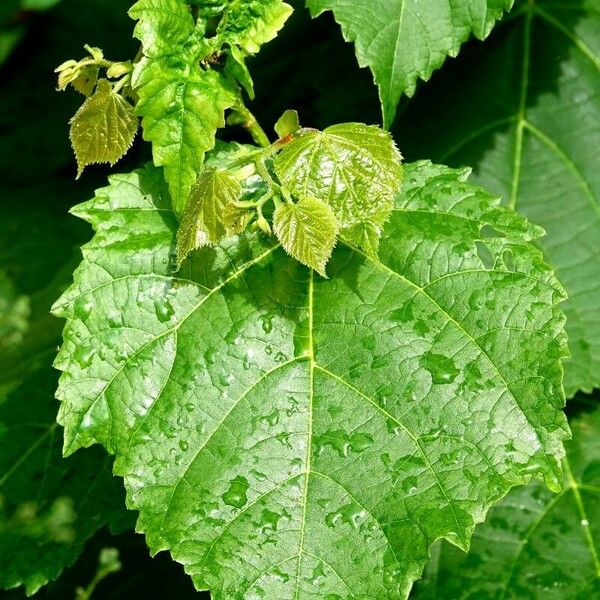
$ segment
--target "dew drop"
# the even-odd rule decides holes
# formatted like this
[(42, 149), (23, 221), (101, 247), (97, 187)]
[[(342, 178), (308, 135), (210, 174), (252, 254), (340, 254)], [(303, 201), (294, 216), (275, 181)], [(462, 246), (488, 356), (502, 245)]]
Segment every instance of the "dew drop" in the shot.
[(248, 480), (243, 477), (237, 477), (232, 481), (231, 481), (229, 489), (223, 494), (222, 498), (224, 503), (235, 508), (242, 508), (247, 502), (247, 491), (249, 487)]
[(449, 384), (454, 381), (459, 372), (453, 360), (446, 356), (430, 352), (426, 352), (422, 357), (419, 364), (428, 371), (430, 372), (433, 382), (437, 384)]

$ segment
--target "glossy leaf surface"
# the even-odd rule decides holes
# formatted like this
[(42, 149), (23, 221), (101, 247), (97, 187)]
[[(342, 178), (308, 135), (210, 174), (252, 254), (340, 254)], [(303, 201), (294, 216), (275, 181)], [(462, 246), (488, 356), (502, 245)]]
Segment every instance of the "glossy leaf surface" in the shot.
[[(474, 180), (503, 197), (510, 205), (544, 227), (548, 235), (539, 241), (549, 262), (554, 265), (569, 297), (565, 307), (571, 356), (565, 366), (565, 388), (569, 398), (578, 390), (589, 392), (600, 385), (600, 247), (596, 240), (600, 240), (600, 172), (597, 159), (600, 141), (600, 4), (594, 0), (576, 0), (568, 3), (552, 0), (538, 0), (534, 3), (520, 2), (511, 16), (483, 46), (473, 47), (415, 99), (415, 106), (408, 109), (399, 125), (399, 144), (412, 156), (426, 156), (455, 166), (467, 164), (475, 168)], [(447, 100), (440, 104), (439, 93)]]
[(422, 163), (407, 166), (406, 182), (382, 237), (379, 263), (340, 244), (330, 262), (325, 280), (289, 257), (272, 239), (255, 232), (193, 253), (179, 279), (170, 276), (169, 257), (177, 226), (160, 172), (153, 168), (111, 178), (111, 184), (73, 212), (92, 223), (97, 233), (87, 246), (73, 285), (54, 307), (66, 320), (65, 341), (55, 364), (63, 371), (58, 393), (67, 454), (98, 441), (116, 456), (115, 471), (125, 478), (129, 507), (140, 510), (139, 527), (154, 552), (168, 548), (201, 589), (210, 588), (214, 600), (234, 597), (404, 599), (428, 558), (428, 546), (441, 536), (465, 548), (475, 525), (509, 488), (539, 475), (555, 490), (561, 483), (562, 442), (568, 430), (563, 413), (560, 360), (566, 353), (560, 286), (531, 241), (541, 232), (466, 180), (469, 173)]
[(378, 215), (384, 223), (389, 215), (402, 181), (401, 156), (389, 134), (377, 127), (354, 123), (347, 123), (328, 127), (322, 132), (315, 130), (301, 130), (298, 136), (284, 146), (274, 163), (275, 171), (283, 186), (296, 197), (311, 196), (323, 201), (331, 206), (341, 227), (349, 227)]
[(565, 488), (560, 494), (552, 494), (537, 482), (511, 492), (488, 516), (486, 523), (477, 529), (468, 556), (444, 543), (434, 555), (432, 567), (415, 595), (416, 600), (502, 599), (515, 600), (525, 598), (552, 600), (571, 600), (597, 597), (600, 593), (600, 469), (600, 410), (596, 409), (571, 421), (573, 440), (567, 442), (567, 456), (565, 460)]

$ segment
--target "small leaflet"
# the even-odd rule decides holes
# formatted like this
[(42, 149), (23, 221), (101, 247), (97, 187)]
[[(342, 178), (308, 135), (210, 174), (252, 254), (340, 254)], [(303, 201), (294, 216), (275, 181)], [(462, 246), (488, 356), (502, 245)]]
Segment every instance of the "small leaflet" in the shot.
[(326, 277), (325, 268), (336, 243), (338, 225), (333, 210), (326, 204), (317, 198), (305, 197), (296, 203), (288, 203), (280, 204), (275, 211), (273, 221), (275, 234), (285, 250), (292, 256), (302, 263), (318, 272), (321, 276)]
[(198, 248), (218, 243), (227, 233), (231, 222), (225, 219), (225, 208), (238, 200), (242, 192), (240, 183), (229, 173), (208, 168), (203, 171), (192, 189), (177, 233), (176, 248), (177, 267), (179, 268), (189, 253)]
[(112, 165), (122, 158), (131, 146), (135, 137), (138, 127), (138, 120), (135, 115), (133, 106), (119, 94), (114, 92), (108, 80), (102, 78), (99, 82), (95, 93), (86, 100), (71, 120), (70, 137), (77, 161), (78, 167), (77, 179), (87, 165), (98, 163), (108, 163)]

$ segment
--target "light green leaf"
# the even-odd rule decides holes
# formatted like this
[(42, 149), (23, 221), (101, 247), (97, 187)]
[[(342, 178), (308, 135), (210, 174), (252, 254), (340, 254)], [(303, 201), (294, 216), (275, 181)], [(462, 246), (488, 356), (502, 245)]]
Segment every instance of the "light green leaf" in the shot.
[(402, 181), (401, 156), (389, 134), (377, 127), (354, 123), (330, 126), (322, 132), (315, 130), (302, 130), (297, 137), (285, 146), (274, 161), (275, 171), (284, 188), (298, 197), (307, 196), (318, 198), (331, 206), (341, 227), (346, 228), (369, 219), (376, 214), (388, 216)]
[(55, 364), (63, 373), (58, 392), (67, 454), (98, 441), (116, 456), (115, 471), (125, 479), (129, 506), (139, 511), (138, 531), (145, 532), (152, 552), (168, 549), (192, 577), (197, 589), (210, 588), (213, 600), (257, 597), (299, 600), (328, 597), (403, 600), (428, 559), (428, 546), (443, 537), (466, 549), (474, 527), (510, 488), (540, 476), (555, 490), (563, 480), (560, 465), (568, 429), (562, 410), (561, 359), (566, 353), (561, 288), (532, 241), (541, 232), (467, 180), (468, 172), (420, 163), (407, 166), (406, 180), (380, 243), (381, 263), (339, 244), (327, 268), (331, 279), (317, 278), (264, 234), (250, 233), (201, 250), (184, 277), (172, 278), (169, 258), (177, 226), (159, 170), (152, 168), (119, 177), (74, 211), (97, 230), (75, 275), (75, 283), (55, 305), (55, 312), (67, 319), (64, 342)]
[(224, 71), (227, 74), (242, 86), (252, 101), (255, 97), (253, 81), (245, 62), (245, 57), (243, 52), (235, 45), (225, 50), (225, 55), (228, 57), (225, 63)]
[(379, 240), (382, 234), (383, 226), (368, 220), (367, 222), (357, 224), (345, 229), (340, 232), (341, 239), (358, 248), (364, 252), (369, 258), (377, 260), (378, 254)]
[(258, 52), (261, 46), (275, 38), (277, 34), (293, 11), (292, 7), (281, 0), (231, 0), (227, 5), (217, 29), (217, 34), (220, 39), (231, 46), (235, 45), (248, 54), (254, 54)]
[(236, 90), (224, 75), (213, 70), (200, 68), (200, 62), (212, 53), (210, 42), (204, 39), (201, 23), (196, 27), (187, 5), (182, 0), (140, 0), (130, 10), (129, 15), (138, 21), (134, 34), (142, 41), (144, 57), (135, 67), (132, 83), (139, 96), (136, 112), (143, 117), (144, 139), (152, 142), (154, 161), (157, 166), (163, 166), (177, 214), (182, 214), (191, 189), (202, 168), (205, 152), (214, 147), (216, 130), (225, 125), (224, 111), (236, 102)]
[(274, 129), (280, 139), (297, 132), (300, 128), (299, 117), (297, 111), (293, 110), (286, 110), (276, 123)]
[(462, 43), (473, 33), (480, 41), (489, 34), (494, 24), (512, 5), (515, 0), (459, 0), (451, 2), (446, 0), (334, 0), (306, 0), (313, 17), (331, 9), (336, 20), (341, 26), (344, 39), (354, 43), (358, 62), (361, 67), (369, 67), (373, 73), (375, 82), (379, 87), (384, 126), (389, 129), (394, 119), (397, 105), (402, 95), (413, 96), (418, 79), (428, 80), (433, 71), (442, 65), (447, 56), (456, 56)]
[(422, 94), (417, 105), (407, 111), (399, 125), (400, 144), (413, 156), (430, 156), (453, 165), (474, 165), (477, 182), (503, 197), (510, 205), (544, 227), (548, 235), (540, 240), (548, 261), (555, 266), (569, 297), (565, 307), (571, 356), (565, 365), (565, 389), (569, 398), (578, 390), (589, 392), (600, 386), (600, 246), (600, 185), (598, 162), (600, 135), (600, 4), (594, 0), (580, 0), (570, 3), (539, 0), (535, 3), (521, 2), (515, 8), (515, 15), (483, 46), (475, 45), (463, 59), (459, 58), (446, 73), (442, 72), (430, 95)]
[(70, 121), (70, 138), (77, 160), (79, 177), (86, 166), (96, 163), (108, 163), (112, 165), (125, 155), (131, 146), (138, 128), (138, 121), (133, 108), (123, 97), (113, 91), (111, 84), (105, 79), (101, 79), (98, 84), (96, 92), (88, 98)]
[(245, 230), (245, 229), (252, 219), (255, 214), (248, 209), (238, 207), (233, 204), (227, 204), (223, 211), (223, 222), (225, 226), (227, 235), (238, 234)]
[(203, 170), (192, 190), (177, 233), (177, 263), (179, 267), (189, 253), (201, 247), (218, 243), (227, 234), (227, 228), (224, 218), (224, 210), (226, 206), (239, 200), (242, 192), (240, 183), (229, 173), (208, 168)]
[(439, 600), (494, 599), (519, 600), (526, 598), (545, 600), (579, 600), (600, 597), (600, 470), (600, 410), (596, 407), (591, 413), (581, 415), (572, 421), (573, 440), (567, 442), (567, 456), (564, 461), (566, 476), (564, 490), (558, 495), (549, 493), (539, 482), (514, 490), (489, 514), (485, 524), (476, 529), (469, 554), (465, 554), (444, 543), (435, 552), (435, 560), (427, 571), (424, 583), (419, 585), (414, 600)]
[(276, 208), (273, 218), (274, 231), (283, 248), (292, 256), (304, 264), (326, 277), (325, 267), (330, 258), (337, 239), (338, 224), (331, 207), (316, 198), (306, 197), (301, 199), (296, 203), (282, 203)]

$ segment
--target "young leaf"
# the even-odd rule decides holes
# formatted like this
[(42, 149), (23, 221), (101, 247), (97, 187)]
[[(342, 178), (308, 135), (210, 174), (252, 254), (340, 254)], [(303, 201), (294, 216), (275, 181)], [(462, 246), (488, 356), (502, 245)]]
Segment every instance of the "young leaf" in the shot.
[(600, 410), (596, 407), (591, 413), (581, 415), (572, 422), (573, 440), (567, 442), (567, 456), (564, 461), (566, 477), (562, 494), (550, 494), (539, 482), (532, 482), (529, 486), (512, 491), (488, 516), (486, 523), (476, 530), (470, 551), (467, 555), (443, 543), (438, 550), (434, 567), (427, 570), (425, 582), (419, 586), (414, 600), (487, 598), (569, 600), (598, 597), (600, 590), (598, 551), (600, 544), (600, 471)]
[(134, 34), (142, 41), (144, 57), (135, 67), (132, 83), (139, 96), (137, 112), (143, 119), (144, 139), (152, 142), (155, 165), (164, 167), (176, 212), (181, 216), (192, 187), (202, 168), (205, 152), (214, 147), (216, 130), (225, 125), (224, 111), (235, 103), (236, 91), (224, 75), (215, 71), (201, 69), (198, 63), (212, 52), (208, 42), (204, 40), (201, 29), (195, 27), (192, 15), (182, 0), (140, 0), (128, 11), (131, 17), (138, 20)]
[(406, 181), (380, 243), (381, 263), (340, 244), (329, 264), (330, 279), (317, 278), (265, 235), (252, 232), (205, 250), (201, 266), (185, 279), (170, 276), (169, 257), (177, 225), (158, 169), (152, 168), (118, 177), (74, 212), (92, 223), (96, 231), (71, 287), (55, 305), (55, 312), (67, 319), (64, 342), (55, 364), (63, 373), (58, 392), (61, 403), (59, 420), (65, 427), (65, 453), (98, 441), (116, 456), (115, 471), (125, 478), (129, 506), (139, 511), (138, 531), (145, 531), (152, 552), (169, 549), (201, 589), (210, 588), (214, 600), (238, 597), (292, 598), (341, 597), (403, 599), (426, 563), (430, 544), (441, 536), (466, 549), (475, 525), (511, 487), (541, 476), (555, 490), (562, 481), (560, 462), (568, 429), (562, 410), (561, 359), (566, 353), (561, 288), (532, 241), (541, 232), (467, 180), (468, 172), (421, 163), (407, 166)]
[(134, 108), (121, 96), (113, 91), (111, 84), (105, 79), (101, 79), (98, 84), (96, 92), (87, 99), (71, 120), (70, 137), (78, 165), (78, 178), (87, 165), (98, 163), (109, 163), (113, 165), (126, 153), (133, 143), (138, 126), (138, 120), (134, 112)]
[[(477, 182), (503, 197), (511, 205), (544, 227), (548, 234), (540, 242), (550, 263), (555, 265), (569, 297), (565, 305), (571, 357), (565, 364), (565, 390), (572, 397), (578, 389), (588, 392), (600, 385), (600, 245), (594, 242), (600, 239), (600, 185), (597, 150), (600, 146), (600, 10), (597, 2), (562, 3), (545, 1), (519, 4), (520, 12), (483, 46), (475, 45), (468, 54), (458, 60), (421, 94), (419, 107), (409, 108), (399, 126), (401, 144), (414, 156), (431, 156), (454, 165), (474, 164)], [(440, 105), (439, 94), (448, 99)]]
[(371, 221), (366, 221), (342, 230), (340, 234), (341, 239), (352, 245), (357, 247), (365, 253), (370, 259), (378, 260), (378, 254), (379, 242), (383, 229), (383, 225), (378, 224)]
[(283, 248), (292, 256), (305, 265), (315, 270), (322, 276), (326, 277), (325, 268), (336, 242), (338, 225), (332, 208), (317, 198), (306, 197), (301, 199), (296, 203), (282, 203), (276, 208), (273, 218), (274, 231)]
[(300, 127), (299, 119), (297, 111), (293, 110), (286, 110), (276, 123), (274, 129), (279, 138), (283, 138), (298, 131)]
[(217, 34), (221, 40), (231, 46), (236, 45), (247, 54), (254, 54), (258, 52), (261, 46), (275, 38), (277, 34), (293, 11), (292, 7), (281, 0), (231, 0), (227, 5), (217, 29)]
[(314, 17), (328, 10), (332, 10), (336, 20), (341, 26), (344, 39), (355, 43), (357, 59), (361, 67), (368, 66), (373, 73), (375, 82), (379, 87), (384, 126), (389, 129), (394, 119), (397, 105), (403, 93), (412, 97), (419, 78), (427, 80), (435, 69), (439, 68), (447, 56), (456, 56), (462, 43), (473, 33), (478, 39), (484, 39), (490, 32), (494, 24), (513, 4), (514, 0), (459, 0), (452, 2), (444, 0), (350, 0), (306, 0)]
[(282, 185), (290, 192), (298, 197), (311, 196), (328, 203), (332, 208), (341, 227), (346, 228), (369, 219), (376, 214), (388, 216), (402, 181), (401, 156), (390, 135), (377, 127), (354, 123), (330, 126), (322, 132), (315, 130), (305, 130), (282, 149), (274, 162), (275, 171)]
[(245, 230), (246, 227), (250, 222), (253, 216), (253, 212), (248, 209), (239, 207), (232, 204), (225, 205), (223, 212), (223, 222), (226, 230), (226, 234), (229, 235), (238, 234)]
[(224, 219), (224, 211), (226, 206), (240, 199), (242, 191), (240, 184), (230, 173), (209, 168), (204, 169), (192, 190), (177, 233), (177, 263), (179, 267), (190, 252), (201, 247), (218, 243), (227, 234), (227, 226)]

